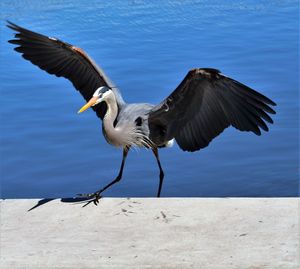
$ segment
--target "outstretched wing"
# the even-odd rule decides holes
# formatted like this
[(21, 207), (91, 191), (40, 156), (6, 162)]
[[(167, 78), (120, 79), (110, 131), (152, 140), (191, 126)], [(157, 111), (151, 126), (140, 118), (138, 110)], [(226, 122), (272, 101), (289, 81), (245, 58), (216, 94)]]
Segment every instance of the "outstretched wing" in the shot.
[(260, 128), (268, 132), (268, 128), (265, 122), (274, 123), (268, 114), (275, 114), (275, 112), (269, 105), (275, 106), (275, 103), (263, 95), (237, 81), (222, 75), (219, 70), (208, 68), (190, 70), (184, 79), (171, 95), (153, 109), (149, 114), (149, 119), (150, 137), (154, 142), (165, 141), (175, 138), (180, 148), (186, 151), (195, 151), (205, 147), (209, 144), (211, 140), (220, 134), (223, 130), (231, 125), (242, 131), (253, 131), (257, 136), (261, 134)]
[[(55, 75), (58, 77), (64, 77), (70, 80), (74, 86), (82, 95), (87, 101), (91, 98), (93, 94), (98, 87), (105, 86), (112, 88), (116, 88), (114, 85), (104, 73), (102, 69), (81, 49), (72, 45), (55, 38), (45, 36), (28, 30), (10, 22), (8, 22), (8, 27), (17, 32), (14, 39), (7, 42), (18, 45), (14, 50), (22, 54), (23, 57), (47, 72)], [(94, 109), (99, 117), (103, 118), (106, 107), (99, 105), (94, 107)]]

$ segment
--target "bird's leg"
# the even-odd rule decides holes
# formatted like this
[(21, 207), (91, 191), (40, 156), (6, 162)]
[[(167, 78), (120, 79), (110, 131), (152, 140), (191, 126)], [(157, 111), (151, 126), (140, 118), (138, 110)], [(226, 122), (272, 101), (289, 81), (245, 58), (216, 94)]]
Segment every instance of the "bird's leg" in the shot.
[(122, 177), (123, 171), (124, 166), (126, 158), (128, 154), (130, 147), (124, 147), (123, 150), (123, 156), (121, 165), (118, 176), (111, 182), (101, 189), (95, 192), (96, 193), (88, 194), (82, 194), (79, 196), (84, 196), (88, 198), (93, 198), (93, 200), (89, 201), (88, 204), (91, 202), (94, 202), (95, 205), (97, 205), (99, 201), (100, 197), (101, 198), (100, 194), (111, 186), (120, 181)]
[(157, 148), (153, 148), (152, 150), (156, 158), (159, 168), (160, 172), (159, 177), (159, 186), (158, 190), (157, 197), (160, 197), (161, 190), (163, 182), (164, 177), (164, 173), (161, 165), (159, 157), (158, 150)]
[(123, 156), (121, 165), (118, 176), (111, 182), (105, 186), (105, 187), (98, 191), (98, 193), (101, 193), (107, 189), (114, 184), (120, 181), (122, 177), (124, 165), (125, 163), (125, 161), (129, 151), (129, 147), (124, 147), (123, 150)]

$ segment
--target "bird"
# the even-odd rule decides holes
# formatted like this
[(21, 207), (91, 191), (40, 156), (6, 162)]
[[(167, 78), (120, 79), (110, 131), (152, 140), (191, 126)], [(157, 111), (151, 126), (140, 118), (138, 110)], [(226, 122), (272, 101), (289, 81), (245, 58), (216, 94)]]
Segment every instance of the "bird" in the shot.
[(138, 103), (126, 103), (123, 98), (119, 89), (89, 55), (82, 49), (56, 38), (40, 34), (19, 26), (7, 20), (7, 27), (16, 32), (14, 38), (8, 42), (17, 46), (13, 49), (22, 54), (22, 57), (50, 74), (68, 79), (87, 102), (77, 113), (81, 113), (89, 108), (93, 109), (98, 117), (102, 120), (102, 129), (104, 137), (109, 144), (122, 149), (122, 161), (117, 175), (109, 184), (94, 192), (80, 195), (89, 201), (98, 204), (103, 192), (121, 180), (126, 159), (130, 149), (135, 147), (151, 149), (156, 159), (159, 171), (159, 181), (157, 193), (157, 197), (160, 197), (164, 178), (164, 174), (159, 155), (159, 150), (170, 147), (176, 142), (181, 150), (189, 152), (198, 151), (208, 146), (212, 140), (223, 132), (226, 128), (231, 126), (240, 131), (252, 132), (256, 135), (261, 135), (261, 130), (268, 132), (267, 123), (274, 124), (271, 115), (276, 114), (272, 106), (276, 106), (275, 102), (257, 91), (225, 75), (216, 68), (198, 68), (190, 69), (182, 81), (170, 94), (158, 104)]

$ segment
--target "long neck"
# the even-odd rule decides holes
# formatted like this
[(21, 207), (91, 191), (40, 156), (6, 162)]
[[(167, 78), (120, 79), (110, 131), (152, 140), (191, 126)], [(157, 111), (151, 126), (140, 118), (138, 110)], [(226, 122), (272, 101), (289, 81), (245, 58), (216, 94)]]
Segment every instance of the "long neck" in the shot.
[(107, 105), (107, 110), (105, 115), (103, 119), (103, 123), (105, 130), (107, 129), (114, 128), (113, 124), (118, 114), (118, 107), (116, 102), (114, 99), (110, 99), (106, 101)]
[(119, 146), (119, 142), (118, 140), (120, 133), (114, 126), (114, 122), (118, 114), (118, 108), (116, 100), (114, 96), (105, 101), (107, 104), (107, 110), (105, 115), (103, 119), (103, 126), (104, 134), (108, 142), (114, 145)]

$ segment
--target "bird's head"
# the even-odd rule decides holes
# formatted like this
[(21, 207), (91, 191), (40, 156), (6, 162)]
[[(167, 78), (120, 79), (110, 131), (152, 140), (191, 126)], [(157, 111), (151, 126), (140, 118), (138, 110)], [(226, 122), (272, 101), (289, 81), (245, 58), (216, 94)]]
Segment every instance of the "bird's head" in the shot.
[(89, 108), (98, 104), (108, 99), (112, 94), (112, 90), (109, 88), (105, 86), (101, 86), (103, 87), (100, 87), (94, 92), (93, 97), (77, 112), (79, 113), (83, 112)]

